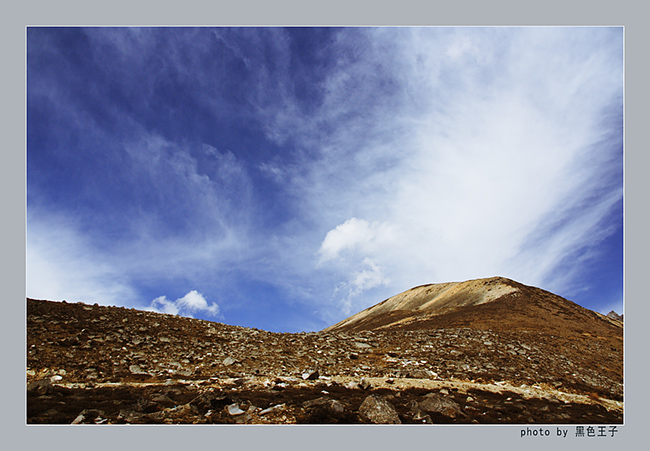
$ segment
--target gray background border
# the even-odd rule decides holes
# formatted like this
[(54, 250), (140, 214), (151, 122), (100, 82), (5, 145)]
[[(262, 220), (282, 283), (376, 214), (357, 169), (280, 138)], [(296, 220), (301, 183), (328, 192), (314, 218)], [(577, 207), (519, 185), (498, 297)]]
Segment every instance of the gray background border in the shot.
[[(644, 197), (648, 190), (644, 169), (648, 168), (648, 155), (642, 134), (647, 128), (644, 115), (649, 98), (646, 83), (648, 79), (647, 45), (650, 41), (644, 20), (649, 10), (638, 1), (550, 0), (543, 2), (459, 0), (440, 3), (406, 0), (393, 2), (333, 0), (327, 2), (246, 0), (235, 3), (209, 0), (161, 1), (118, 0), (99, 3), (75, 0), (53, 1), (38, 0), (4, 5), (0, 28), (3, 63), (1, 117), (3, 141), (0, 170), (3, 215), (1, 273), (3, 290), (1, 324), (3, 349), (1, 374), (3, 390), (0, 426), (8, 449), (129, 449), (146, 448), (161, 450), (195, 447), (206, 449), (295, 449), (306, 450), (363, 448), (396, 450), (412, 446), (425, 450), (437, 448), (441, 445), (541, 449), (552, 447), (562, 449), (609, 449), (646, 441), (648, 391), (643, 381), (648, 373), (645, 321), (648, 315), (644, 285), (647, 253), (648, 202)], [(520, 426), (388, 427), (272, 426), (268, 427), (138, 426), (109, 427), (25, 426), (25, 92), (25, 27), (40, 25), (429, 25), (604, 25), (625, 27), (626, 59), (625, 244), (625, 394), (625, 424), (615, 438), (574, 438), (575, 427), (569, 426), (568, 439), (546, 438), (519, 439)], [(549, 426), (553, 435), (556, 426)]]

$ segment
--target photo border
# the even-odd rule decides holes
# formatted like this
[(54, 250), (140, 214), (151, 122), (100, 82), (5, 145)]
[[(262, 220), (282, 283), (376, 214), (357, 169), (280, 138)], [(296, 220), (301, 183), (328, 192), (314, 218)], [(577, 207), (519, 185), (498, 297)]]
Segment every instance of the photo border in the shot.
[[(349, 0), (312, 3), (296, 1), (266, 2), (259, 0), (234, 3), (188, 0), (183, 2), (122, 0), (98, 3), (67, 0), (55, 2), (40, 0), (5, 5), (1, 27), (4, 62), (2, 119), (7, 138), (2, 154), (2, 203), (4, 214), (2, 241), (2, 279), (8, 290), (3, 298), (2, 333), (5, 361), (2, 378), (8, 402), (2, 407), (2, 430), (9, 448), (28, 449), (127, 449), (176, 449), (190, 446), (211, 449), (298, 449), (303, 450), (348, 448), (393, 449), (414, 446), (424, 450), (437, 448), (443, 445), (534, 449), (587, 447), (591, 449), (632, 446), (637, 441), (645, 441), (647, 388), (643, 387), (649, 364), (637, 357), (647, 354), (645, 328), (640, 322), (649, 316), (643, 288), (647, 240), (648, 212), (646, 199), (648, 158), (647, 145), (641, 136), (644, 107), (648, 98), (646, 83), (648, 78), (647, 44), (650, 40), (644, 18), (648, 9), (639, 2), (550, 1), (531, 3), (512, 1), (460, 1), (435, 4), (422, 1), (378, 2)], [(26, 425), (25, 354), (25, 201), (26, 197), (25, 28), (29, 26), (64, 26), (82, 26), (127, 25), (162, 25), (363, 26), (386, 25), (408, 26), (471, 25), (544, 26), (548, 25), (625, 26), (625, 192), (624, 197), (625, 285), (625, 424), (614, 439), (596, 439), (570, 437), (575, 428), (570, 425), (567, 439), (520, 439), (520, 426), (296, 426), (87, 426), (83, 427)]]

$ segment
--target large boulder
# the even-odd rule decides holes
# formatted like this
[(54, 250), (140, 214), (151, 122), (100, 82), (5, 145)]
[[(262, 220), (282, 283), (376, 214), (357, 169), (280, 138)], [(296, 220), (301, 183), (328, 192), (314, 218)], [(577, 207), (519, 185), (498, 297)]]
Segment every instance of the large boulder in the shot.
[(395, 409), (384, 397), (372, 394), (368, 396), (362, 403), (359, 408), (359, 415), (364, 422), (379, 424), (402, 424), (398, 414)]

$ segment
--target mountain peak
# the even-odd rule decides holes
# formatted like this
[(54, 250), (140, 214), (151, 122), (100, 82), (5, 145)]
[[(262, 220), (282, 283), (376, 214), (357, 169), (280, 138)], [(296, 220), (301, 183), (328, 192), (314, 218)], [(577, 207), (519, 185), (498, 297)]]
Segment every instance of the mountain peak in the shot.
[(498, 276), (461, 282), (440, 283), (417, 286), (385, 300), (325, 329), (326, 332), (398, 329), (435, 329), (445, 327), (471, 327), (476, 329), (545, 331), (562, 335), (575, 335), (587, 330), (598, 330), (621, 326), (611, 315), (605, 316), (584, 308), (566, 299), (540, 288), (525, 285), (504, 277)]
[(612, 310), (606, 316), (609, 318), (619, 321), (623, 321), (623, 315), (619, 315), (619, 314)]
[[(403, 322), (409, 318), (433, 315), (437, 315), (464, 307), (480, 305), (498, 299), (507, 294), (519, 292), (518, 282), (499, 276), (489, 278), (477, 279), (460, 282), (452, 282), (420, 285), (389, 298), (348, 318), (332, 326), (328, 327), (325, 331), (357, 327), (363, 324), (369, 328), (381, 327), (398, 322)], [(392, 319), (384, 324), (374, 324), (377, 319)]]

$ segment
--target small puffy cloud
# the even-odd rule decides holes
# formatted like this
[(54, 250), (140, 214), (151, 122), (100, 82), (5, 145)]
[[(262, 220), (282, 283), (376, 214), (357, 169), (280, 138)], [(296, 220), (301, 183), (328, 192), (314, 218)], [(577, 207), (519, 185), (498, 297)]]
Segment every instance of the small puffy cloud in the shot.
[(176, 303), (168, 300), (165, 296), (160, 296), (152, 301), (151, 306), (146, 310), (155, 311), (161, 313), (177, 315), (180, 310)]
[(319, 250), (320, 258), (321, 263), (337, 258), (343, 251), (358, 251), (364, 254), (372, 253), (379, 245), (384, 244), (390, 240), (392, 233), (392, 229), (389, 224), (382, 222), (375, 222), (371, 223), (365, 220), (353, 217), (328, 232), (325, 237)]
[(177, 302), (181, 307), (191, 311), (204, 311), (216, 317), (219, 313), (219, 306), (215, 303), (208, 303), (201, 293), (199, 293), (195, 290), (192, 290), (183, 297), (177, 300)]
[(165, 295), (154, 299), (147, 310), (162, 313), (185, 316), (191, 316), (195, 313), (201, 313), (209, 316), (216, 317), (220, 316), (218, 304), (213, 302), (209, 304), (203, 295), (195, 290), (192, 290), (182, 297), (173, 301), (168, 300)]

